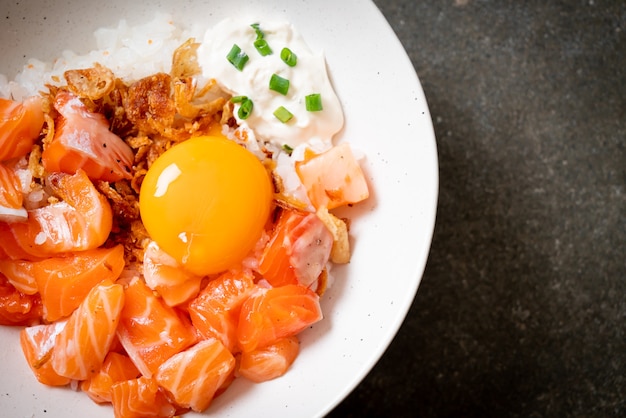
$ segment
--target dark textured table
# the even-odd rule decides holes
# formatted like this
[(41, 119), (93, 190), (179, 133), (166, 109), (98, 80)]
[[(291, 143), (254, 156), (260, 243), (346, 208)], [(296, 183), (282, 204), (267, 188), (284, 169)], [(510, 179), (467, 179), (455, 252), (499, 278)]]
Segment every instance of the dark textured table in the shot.
[(440, 169), (440, 200), (431, 253), (417, 296), (400, 331), (382, 358), (356, 390), (329, 416), (334, 417), (616, 417), (626, 415), (626, 2), (618, 0), (424, 0), (375, 0), (409, 54), (423, 86), (431, 110), (438, 146)]

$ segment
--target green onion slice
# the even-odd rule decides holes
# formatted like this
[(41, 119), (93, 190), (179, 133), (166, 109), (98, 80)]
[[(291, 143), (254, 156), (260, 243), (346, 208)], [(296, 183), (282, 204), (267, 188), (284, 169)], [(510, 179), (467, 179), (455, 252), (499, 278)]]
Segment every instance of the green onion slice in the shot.
[(260, 54), (262, 56), (264, 56), (271, 55), (273, 51), (272, 51), (267, 42), (265, 39), (258, 39), (254, 41), (254, 45), (257, 50)]
[(282, 148), (290, 157), (294, 149), (290, 146), (287, 144), (283, 144)]
[(242, 51), (238, 45), (234, 44), (229, 53), (228, 53), (226, 57), (231, 64), (241, 72), (249, 58), (246, 53)]
[(290, 84), (289, 80), (281, 77), (276, 74), (273, 74), (270, 79), (269, 86), (270, 89), (279, 93), (283, 95), (286, 95), (289, 89)]
[(286, 123), (293, 118), (293, 114), (283, 106), (279, 106), (274, 112), (273, 115), (283, 123)]
[(246, 98), (240, 105), (238, 112), (238, 115), (240, 119), (244, 120), (248, 118), (251, 113), (253, 108), (253, 103), (251, 99)]
[(321, 95), (322, 94), (316, 93), (305, 96), (305, 100), (306, 110), (312, 112), (319, 111), (323, 110)]
[(248, 118), (252, 111), (253, 107), (253, 102), (246, 96), (233, 96), (230, 100), (231, 102), (237, 104), (239, 102), (240, 106), (238, 110), (238, 115), (240, 119), (244, 120)]
[(247, 99), (247, 96), (240, 95), (242, 96), (235, 96), (231, 97), (230, 101), (233, 103), (240, 103)]
[(249, 25), (254, 29), (256, 33), (256, 40), (254, 41), (254, 45), (258, 52), (263, 56), (271, 55), (273, 51), (272, 51), (267, 42), (264, 38), (264, 32), (260, 29), (260, 25), (257, 23)]
[(259, 39), (263, 39), (264, 37), (264, 32), (260, 29), (260, 25), (259, 23), (255, 23), (250, 25), (255, 31), (256, 32), (257, 40)]
[(280, 57), (288, 66), (293, 67), (297, 64), (297, 58), (296, 54), (291, 51), (290, 49), (285, 47), (281, 51)]

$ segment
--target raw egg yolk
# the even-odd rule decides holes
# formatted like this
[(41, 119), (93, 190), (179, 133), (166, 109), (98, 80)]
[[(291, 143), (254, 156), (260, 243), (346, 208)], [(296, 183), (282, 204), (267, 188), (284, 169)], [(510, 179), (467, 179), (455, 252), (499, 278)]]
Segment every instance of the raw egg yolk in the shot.
[(140, 211), (142, 220), (149, 235), (162, 249), (173, 257), (187, 270), (198, 275), (218, 273), (232, 267), (246, 256), (259, 239), (269, 215), (272, 198), (272, 185), (266, 169), (254, 155), (240, 145), (221, 136), (203, 136), (189, 139), (174, 146), (162, 154), (150, 167), (143, 181), (140, 192)]

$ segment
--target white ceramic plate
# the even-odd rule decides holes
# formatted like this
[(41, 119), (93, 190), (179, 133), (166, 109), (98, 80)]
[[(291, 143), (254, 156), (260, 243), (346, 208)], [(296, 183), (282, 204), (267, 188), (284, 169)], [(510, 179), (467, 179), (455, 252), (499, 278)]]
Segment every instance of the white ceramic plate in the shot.
[[(383, 353), (399, 328), (415, 296), (429, 252), (436, 211), (438, 184), (438, 169), (435, 139), (428, 107), (420, 83), (406, 54), (390, 27), (373, 3), (361, 0), (296, 2), (288, 0), (274, 1), (191, 1), (67, 0), (63, 2), (9, 2), (2, 13), (0, 31), (0, 72), (12, 77), (29, 56), (50, 61), (64, 49), (86, 52), (95, 47), (92, 32), (100, 26), (115, 27), (123, 17), (132, 25), (152, 19), (156, 11), (170, 13), (177, 24), (202, 23), (208, 26), (226, 17), (241, 14), (271, 19), (280, 18), (293, 22), (312, 49), (325, 51), (330, 74), (345, 111), (345, 127), (336, 140), (350, 142), (366, 156), (363, 166), (371, 186), (372, 196), (366, 203), (347, 210), (343, 214), (352, 218), (353, 256), (351, 264), (335, 269), (336, 283), (323, 297), (324, 320), (301, 335), (301, 353), (287, 375), (273, 381), (256, 385), (239, 378), (225, 394), (214, 401), (206, 414), (227, 417), (244, 417), (261, 414), (275, 418), (321, 416), (333, 409), (364, 377)], [(112, 417), (112, 408), (96, 406), (87, 396), (64, 388), (49, 388), (37, 383), (21, 354), (17, 329), (1, 328), (0, 333), (0, 404), (3, 416), (52, 418), (73, 416)]]

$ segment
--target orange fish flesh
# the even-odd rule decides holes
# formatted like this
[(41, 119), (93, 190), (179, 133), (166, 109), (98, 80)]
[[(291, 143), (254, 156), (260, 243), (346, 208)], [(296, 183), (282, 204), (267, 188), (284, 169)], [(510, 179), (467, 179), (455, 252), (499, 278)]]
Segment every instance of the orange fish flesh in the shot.
[(256, 287), (253, 273), (247, 269), (240, 271), (229, 271), (210, 281), (200, 293), (189, 305), (189, 315), (194, 326), (204, 338), (214, 337), (219, 339), (232, 353), (238, 351), (236, 330), (241, 306)]
[(35, 258), (42, 258), (61, 253), (93, 249), (102, 245), (108, 237), (112, 227), (112, 211), (109, 202), (95, 187), (84, 171), (80, 170), (75, 174), (53, 173), (49, 175), (47, 183), (55, 195), (59, 196), (61, 201), (39, 208), (28, 211), (28, 218), (27, 222), (12, 223), (8, 225), (8, 231), (11, 235), (14, 242), (24, 252)]
[(25, 155), (31, 150), (36, 139), (38, 138), (44, 123), (44, 114), (42, 108), (42, 99), (36, 95), (28, 98), (21, 102), (0, 98), (0, 161), (4, 161)]
[(196, 340), (196, 334), (188, 320), (180, 312), (164, 303), (162, 299), (157, 297), (146, 285), (142, 279), (134, 278), (125, 290), (126, 301), (117, 330), (117, 335), (122, 345), (136, 366), (144, 376), (151, 377), (157, 371), (159, 366), (173, 355), (192, 345)]
[(322, 313), (319, 301), (319, 296), (311, 290), (301, 285), (287, 285), (279, 287), (266, 289), (261, 287), (242, 304), (237, 331), (238, 343), (243, 352), (249, 352), (266, 346), (275, 342), (281, 338), (297, 334), (322, 319)]
[(92, 289), (76, 311), (70, 316), (64, 329), (57, 335), (51, 359), (52, 366), (59, 375), (78, 380), (84, 380), (96, 374), (100, 369), (113, 341), (124, 302), (124, 290), (122, 285), (113, 283), (109, 280), (106, 280)]
[(291, 209), (284, 209), (281, 213), (278, 221), (274, 228), (269, 241), (262, 254), (259, 265), (259, 271), (270, 284), (275, 287), (290, 284), (300, 284), (306, 287), (315, 286), (320, 275), (329, 259), (333, 243), (333, 236), (321, 219), (314, 213), (304, 212)]
[(63, 330), (66, 325), (66, 321), (57, 321), (56, 323), (37, 325), (25, 328), (20, 331), (20, 342), (22, 350), (30, 367), (38, 381), (46, 385), (53, 386), (63, 386), (68, 384), (71, 379), (67, 377), (59, 375), (54, 369), (50, 361), (56, 340), (58, 334)]
[(120, 275), (124, 267), (124, 249), (121, 244), (111, 248), (100, 248), (78, 252), (70, 253), (64, 256), (54, 257), (32, 263), (32, 268), (44, 307), (44, 316), (47, 321), (52, 321), (69, 316), (82, 302), (94, 286), (105, 280), (115, 281)]
[(90, 111), (81, 101), (78, 97), (65, 90), (59, 90), (54, 100), (54, 106), (60, 115), (55, 122), (54, 139), (43, 149), (42, 160), (45, 169), (50, 172), (63, 172), (71, 174), (76, 173), (79, 169), (85, 171), (89, 178), (113, 182), (119, 180), (132, 178), (131, 169), (134, 158), (133, 150), (119, 137), (109, 130), (109, 123), (103, 114)]
[(169, 401), (159, 387), (155, 380), (144, 376), (141, 376), (137, 378), (118, 382), (112, 385), (111, 390), (111, 395), (114, 413), (115, 418), (167, 418), (174, 417), (178, 412), (177, 408)]
[(186, 350), (174, 355), (162, 364), (159, 368), (155, 378), (159, 385), (166, 390), (179, 406), (201, 412), (208, 408), (217, 391), (227, 382), (235, 367), (235, 359), (231, 353), (220, 341), (214, 338), (210, 338), (199, 342)]
[(112, 402), (112, 396), (111, 391), (112, 387), (115, 383), (138, 378), (141, 374), (132, 361), (127, 355), (112, 351), (109, 351), (105, 358), (101, 368), (98, 373), (81, 383), (81, 389), (96, 403), (108, 403)]
[(246, 378), (254, 382), (258, 383), (277, 378), (285, 374), (295, 360), (299, 352), (299, 342), (297, 337), (295, 335), (281, 338), (270, 344), (252, 351), (242, 353), (240, 359), (237, 371), (238, 375)]

